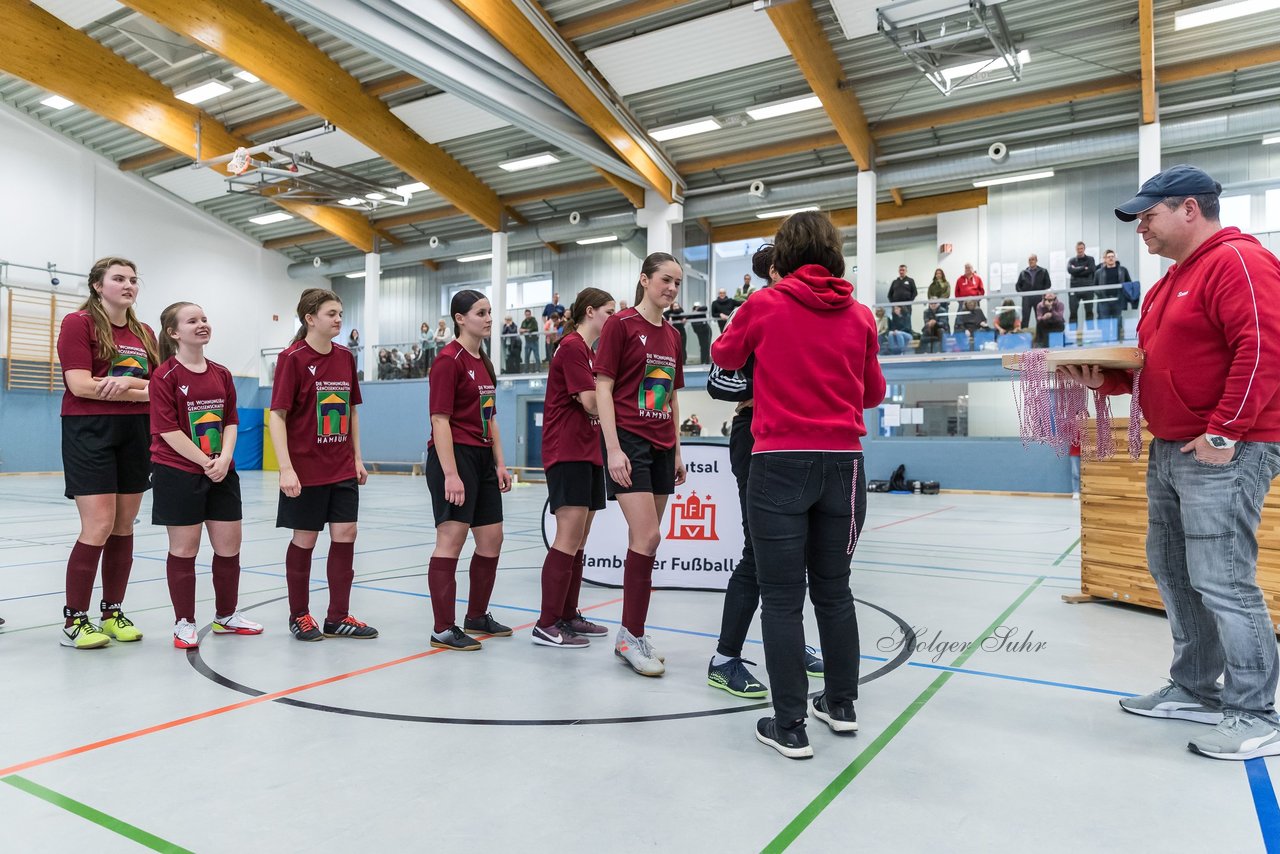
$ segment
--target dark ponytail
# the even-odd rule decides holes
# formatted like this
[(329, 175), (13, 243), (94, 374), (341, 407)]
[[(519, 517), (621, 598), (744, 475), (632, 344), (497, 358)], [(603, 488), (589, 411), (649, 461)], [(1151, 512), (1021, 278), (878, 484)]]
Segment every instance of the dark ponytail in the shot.
[[(476, 290), (462, 290), (455, 294), (450, 303), (450, 316), (454, 321), (454, 336), (457, 340), (460, 336), (460, 326), (456, 320), (458, 314), (464, 315), (468, 314), (477, 301), (489, 299), (484, 293)], [(484, 348), (484, 343), (482, 340), (480, 350), (480, 357), (492, 381), (496, 386), (496, 372), (489, 357)]]
[(568, 318), (566, 318), (566, 334), (573, 332), (583, 321), (589, 308), (602, 308), (610, 302), (614, 302), (614, 298), (607, 292), (601, 289), (593, 287), (588, 287), (579, 292), (570, 309)]
[[(672, 262), (680, 266), (678, 261), (673, 255), (663, 252), (655, 252), (646, 257), (642, 265), (641, 275), (645, 277), (652, 277), (663, 263)], [(643, 299), (644, 293), (642, 282), (638, 281), (633, 306), (638, 306)]]

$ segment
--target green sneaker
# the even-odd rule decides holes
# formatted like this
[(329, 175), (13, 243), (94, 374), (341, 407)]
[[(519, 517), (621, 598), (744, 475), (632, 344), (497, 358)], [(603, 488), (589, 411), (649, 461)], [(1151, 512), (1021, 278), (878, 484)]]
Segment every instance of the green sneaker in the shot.
[(1144, 696), (1119, 699), (1119, 704), (1124, 711), (1134, 714), (1149, 717), (1179, 719), (1214, 725), (1222, 722), (1223, 714), (1221, 709), (1203, 704), (1198, 698), (1171, 681), (1165, 686)]
[(1280, 755), (1280, 730), (1277, 725), (1248, 714), (1233, 711), (1227, 713), (1222, 721), (1212, 730), (1191, 740), (1187, 747), (1194, 753), (1211, 758), (1229, 760), (1246, 760), (1260, 757)]
[(143, 634), (123, 613), (119, 604), (110, 605), (104, 601), (101, 609), (104, 615), (102, 622), (102, 630), (105, 634), (119, 642), (131, 642), (138, 641), (143, 638)]
[(72, 625), (64, 628), (59, 642), (63, 646), (78, 649), (91, 649), (104, 647), (109, 644), (110, 638), (96, 626), (90, 622), (86, 613), (73, 611), (69, 608), (64, 608), (64, 618), (72, 620)]
[(707, 683), (712, 687), (718, 688), (738, 697), (753, 699), (766, 698), (768, 689), (748, 671), (745, 664), (756, 664), (740, 658), (732, 658), (719, 666), (709, 662)]

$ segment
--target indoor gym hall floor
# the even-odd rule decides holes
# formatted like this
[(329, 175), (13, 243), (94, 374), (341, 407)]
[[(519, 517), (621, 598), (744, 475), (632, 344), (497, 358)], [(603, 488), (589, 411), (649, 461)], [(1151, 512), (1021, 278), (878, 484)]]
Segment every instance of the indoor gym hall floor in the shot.
[[(858, 735), (840, 738), (811, 721), (812, 761), (789, 761), (754, 741), (752, 727), (764, 708), (706, 686), (706, 668), (720, 624), (720, 594), (664, 590), (654, 594), (649, 626), (668, 662), (665, 678), (644, 680), (617, 663), (607, 637), (581, 653), (536, 647), (528, 641), (540, 596), (542, 486), (520, 486), (506, 499), (507, 531), (492, 611), (519, 632), (466, 656), (429, 649), (425, 570), (434, 534), (423, 479), (375, 475), (363, 492), (352, 611), (382, 632), (375, 642), (296, 643), (287, 633), (282, 560), (288, 535), (274, 528), (276, 475), (247, 471), (241, 607), (268, 627), (263, 637), (205, 637), (197, 656), (172, 648), (163, 529), (140, 523), (126, 611), (148, 635), (141, 643), (79, 653), (57, 645), (65, 560), (79, 525), (57, 475), (0, 478), (0, 724), (0, 851), (198, 851), (692, 851), (1043, 852), (1070, 851), (1280, 851), (1280, 814), (1268, 764), (1208, 761), (1185, 750), (1198, 724), (1125, 716), (1115, 701), (1162, 685), (1170, 649), (1167, 623), (1158, 613), (1107, 604), (1065, 605), (1059, 595), (1078, 590), (1078, 504), (1066, 498), (873, 495), (853, 566), (864, 656)], [(590, 619), (617, 626), (620, 591), (586, 585), (582, 603)], [(212, 619), (207, 545), (199, 560), (200, 626)], [(324, 536), (313, 564), (313, 612), (324, 611)], [(923, 650), (902, 650), (902, 626), (916, 627)], [(1018, 630), (1005, 641), (969, 646), (1000, 626)], [(746, 656), (764, 664), (756, 623)]]

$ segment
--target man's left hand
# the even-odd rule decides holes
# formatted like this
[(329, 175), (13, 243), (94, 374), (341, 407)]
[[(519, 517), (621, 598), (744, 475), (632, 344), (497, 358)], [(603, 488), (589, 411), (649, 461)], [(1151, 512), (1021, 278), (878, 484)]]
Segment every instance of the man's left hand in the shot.
[(1193, 452), (1195, 457), (1199, 461), (1215, 465), (1225, 465), (1231, 462), (1234, 456), (1235, 447), (1220, 449), (1212, 447), (1203, 434), (1181, 447), (1182, 453)]

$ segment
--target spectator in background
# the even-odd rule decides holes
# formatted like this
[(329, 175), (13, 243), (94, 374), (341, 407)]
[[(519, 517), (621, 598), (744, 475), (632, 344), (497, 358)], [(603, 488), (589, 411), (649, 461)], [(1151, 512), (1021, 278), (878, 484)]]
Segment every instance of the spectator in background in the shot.
[(377, 380), (388, 380), (393, 379), (393, 366), (391, 361), (390, 352), (385, 348), (378, 351)]
[(352, 352), (358, 356), (361, 346), (360, 336), (358, 330), (353, 328), (350, 333), (348, 339), (347, 346)]
[(951, 296), (951, 286), (942, 268), (936, 268), (931, 282), (928, 288), (927, 295), (929, 299), (935, 299), (940, 301), (944, 310), (947, 308), (947, 302)]
[[(551, 320), (557, 315), (565, 315), (566, 309), (561, 303), (561, 298), (559, 293), (554, 293), (552, 301), (544, 306), (542, 314), (544, 321)], [(548, 361), (551, 358), (549, 354)]]
[(705, 365), (710, 365), (710, 350), (711, 334), (710, 323), (706, 306), (696, 302), (693, 307), (693, 318), (691, 323), (695, 336), (698, 341), (700, 364)]
[(1018, 314), (1018, 309), (1012, 298), (1006, 298), (994, 313), (993, 324), (998, 334), (1009, 334), (1023, 330), (1023, 323)]
[[(1067, 269), (1070, 277), (1069, 289), (1089, 286), (1093, 284), (1096, 270), (1096, 260), (1086, 254), (1086, 247), (1083, 241), (1076, 243), (1076, 255), (1068, 260)], [(1082, 299), (1087, 300), (1085, 304), (1085, 314), (1087, 320), (1093, 320), (1094, 316), (1092, 294), (1069, 293), (1070, 309), (1069, 321), (1074, 325), (1078, 323), (1078, 307)]]
[(620, 300), (618, 303), (619, 307), (618, 312), (628, 309), (628, 304), (626, 300)]
[(420, 324), (420, 333), (419, 338), (421, 346), (424, 351), (431, 349), (432, 343), (432, 335), (430, 325), (425, 321)]
[[(983, 310), (979, 305), (979, 301), (975, 299), (966, 299), (957, 313), (955, 327), (957, 332), (962, 331), (967, 332), (971, 338), (977, 331), (990, 329), (988, 321)], [(959, 289), (959, 281), (956, 288)]]
[(1028, 257), (1028, 267), (1021, 272), (1016, 283), (1016, 291), (1025, 294), (1022, 298), (1022, 313), (1020, 325), (1023, 328), (1030, 328), (1035, 306), (1041, 301), (1043, 292), (1047, 292), (1051, 287), (1050, 277), (1047, 270), (1038, 266), (1038, 257), (1033, 254)]
[(911, 317), (905, 306), (893, 306), (888, 319), (888, 330), (889, 350), (892, 355), (901, 355), (911, 348), (914, 338), (914, 331), (911, 326)]
[[(751, 274), (744, 274), (744, 280), (741, 289), (735, 293), (734, 298), (738, 303), (744, 302), (750, 295), (753, 292)], [(753, 255), (753, 259), (759, 255), (759, 249), (755, 255)]]
[(920, 344), (920, 350), (927, 353), (942, 352), (942, 338), (950, 332), (948, 311), (943, 304), (937, 301), (930, 301), (924, 312)]
[(1118, 264), (1116, 253), (1110, 248), (1103, 253), (1103, 265), (1095, 271), (1093, 284), (1097, 286), (1115, 285), (1116, 287), (1093, 293), (1094, 298), (1098, 300), (1098, 320), (1114, 318), (1116, 322), (1117, 340), (1123, 339), (1123, 325), (1122, 310), (1123, 294), (1120, 285), (1131, 280), (1129, 273), (1126, 268)]
[[(917, 299), (918, 289), (914, 279), (907, 275), (907, 265), (900, 265), (898, 269), (898, 277), (891, 282), (888, 291), (888, 301), (892, 303), (908, 303)], [(913, 307), (909, 305), (901, 306), (903, 312), (909, 320), (913, 312)]]
[(884, 306), (877, 306), (874, 310), (879, 349), (882, 351), (888, 351), (888, 341), (889, 323)]
[(527, 372), (537, 372), (540, 367), (538, 344), (538, 321), (533, 317), (531, 309), (525, 309), (524, 316), (520, 326), (524, 341), (524, 367)]
[(1064, 306), (1053, 291), (1044, 294), (1040, 303), (1036, 307), (1035, 347), (1048, 347), (1048, 336), (1052, 333), (1065, 331)]
[(436, 355), (451, 341), (453, 336), (451, 330), (447, 328), (444, 318), (440, 319), (432, 337), (433, 350)]
[(391, 359), (393, 370), (393, 379), (404, 379), (407, 375), (407, 362), (404, 354), (397, 348), (393, 348), (391, 352)]
[(672, 324), (679, 334), (681, 345), (681, 352), (687, 360), (687, 343), (686, 314), (683, 310), (678, 300), (672, 304), (670, 308), (664, 311), (664, 318)]
[(509, 373), (518, 373), (520, 369), (521, 342), (514, 319), (510, 316), (506, 316), (501, 330), (502, 338), (502, 350), (505, 354), (504, 372)]
[(720, 330), (723, 331), (727, 323), (730, 316), (739, 304), (738, 302), (727, 295), (727, 289), (719, 289), (717, 299), (711, 303), (711, 317), (717, 321)]
[(966, 263), (964, 267), (964, 274), (958, 278), (955, 287), (955, 296), (959, 299), (964, 299), (983, 296), (985, 292), (983, 281), (974, 271), (972, 264)]
[(424, 376), (424, 354), (420, 344), (414, 343), (407, 357), (407, 366), (406, 376), (410, 378), (419, 378)]
[(563, 331), (563, 314), (559, 315), (552, 315), (545, 320), (543, 326), (545, 338), (548, 366), (553, 356)]

